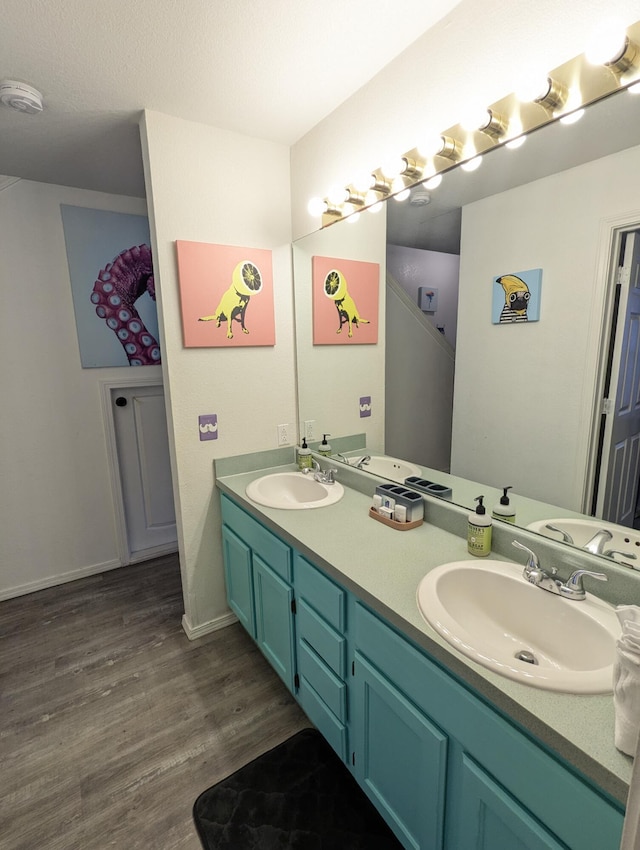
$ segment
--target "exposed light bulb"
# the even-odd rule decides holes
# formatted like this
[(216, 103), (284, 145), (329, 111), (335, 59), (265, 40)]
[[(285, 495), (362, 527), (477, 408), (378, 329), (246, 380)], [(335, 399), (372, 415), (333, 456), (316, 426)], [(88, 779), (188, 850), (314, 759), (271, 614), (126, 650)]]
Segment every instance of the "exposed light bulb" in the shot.
[(487, 126), (491, 119), (491, 114), (488, 109), (483, 108), (470, 111), (468, 115), (466, 115), (460, 123), (463, 128), (464, 129), (469, 132), (477, 131)]
[(426, 158), (431, 158), (440, 154), (444, 146), (444, 142), (441, 135), (436, 135), (426, 139), (419, 145), (418, 150), (420, 155)]
[(395, 201), (401, 202), (407, 199), (410, 195), (410, 189), (407, 188), (397, 194), (393, 195)]
[(327, 197), (330, 204), (334, 206), (338, 206), (346, 201), (349, 196), (347, 189), (341, 186), (335, 186), (330, 189)]
[(315, 197), (310, 199), (308, 203), (307, 208), (309, 214), (314, 217), (320, 217), (327, 210), (328, 206), (325, 200), (318, 197)]
[(570, 125), (576, 123), (584, 116), (585, 110), (583, 109), (578, 109), (573, 112), (563, 115), (560, 119), (560, 123), (567, 125)]
[(352, 224), (357, 222), (360, 218), (360, 214), (361, 213), (357, 212), (348, 216), (346, 220), (350, 223)]
[(482, 155), (477, 155), (462, 163), (461, 164), (461, 168), (469, 173), (478, 169), (482, 162)]
[(518, 84), (515, 93), (516, 97), (522, 102), (533, 102), (543, 100), (548, 94), (550, 87), (550, 79), (545, 75), (536, 75), (526, 79), (521, 80)]
[(522, 134), (506, 142), (505, 147), (512, 150), (520, 148), (526, 141), (526, 135)]
[(568, 125), (576, 123), (584, 114), (584, 109), (582, 109), (582, 97), (580, 89), (577, 85), (569, 89), (569, 94), (562, 114), (559, 115), (561, 123)]
[(441, 174), (435, 174), (423, 183), (423, 185), (426, 189), (431, 190), (436, 189), (441, 184), (443, 179)]
[(627, 38), (624, 26), (619, 18), (609, 18), (599, 24), (590, 37), (585, 53), (586, 58), (589, 63), (596, 65), (605, 65), (613, 63), (624, 53), (627, 45)]
[(392, 157), (385, 162), (381, 167), (381, 171), (384, 176), (389, 179), (393, 179), (399, 176), (405, 168), (406, 164), (405, 160), (401, 157)]
[(640, 94), (640, 82), (636, 82), (628, 87), (628, 92), (631, 94)]
[(380, 212), (383, 208), (383, 204), (380, 200), (378, 202), (369, 207), (368, 206), (368, 211), (372, 213), (376, 213)]
[(357, 174), (352, 184), (354, 189), (360, 194), (364, 194), (371, 189), (375, 182), (375, 176), (370, 172), (364, 171)]
[(394, 195), (395, 200), (402, 201), (409, 197), (410, 189), (405, 187), (404, 179), (398, 176), (393, 180), (391, 190)]

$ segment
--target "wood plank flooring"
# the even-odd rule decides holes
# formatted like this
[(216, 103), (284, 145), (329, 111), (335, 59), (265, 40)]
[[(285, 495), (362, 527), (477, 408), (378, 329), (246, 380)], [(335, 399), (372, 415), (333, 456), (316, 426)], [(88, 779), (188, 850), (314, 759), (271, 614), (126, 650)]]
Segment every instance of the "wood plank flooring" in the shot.
[(202, 850), (190, 816), (197, 794), (310, 723), (244, 630), (237, 624), (190, 642), (180, 626), (183, 608), (177, 556), (166, 556), (0, 603), (0, 849), (5, 850), (175, 850)]

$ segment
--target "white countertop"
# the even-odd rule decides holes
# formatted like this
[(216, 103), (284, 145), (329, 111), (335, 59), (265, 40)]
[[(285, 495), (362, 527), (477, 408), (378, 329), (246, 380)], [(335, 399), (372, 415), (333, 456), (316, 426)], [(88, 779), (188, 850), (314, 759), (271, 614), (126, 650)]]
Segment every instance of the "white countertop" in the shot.
[[(421, 646), (444, 667), (483, 696), (506, 715), (543, 742), (621, 803), (625, 803), (634, 760), (618, 751), (614, 745), (614, 711), (612, 695), (574, 695), (541, 690), (503, 677), (477, 664), (461, 654), (436, 633), (420, 614), (416, 600), (417, 587), (424, 575), (434, 567), (447, 562), (474, 558), (468, 554), (465, 539), (426, 522), (421, 527), (408, 531), (397, 531), (368, 517), (371, 498), (346, 485), (343, 500), (334, 505), (315, 510), (284, 510), (267, 508), (251, 502), (245, 495), (246, 484), (265, 473), (296, 469), (292, 463), (286, 466), (217, 478), (217, 486), (300, 552), (308, 557)], [(376, 488), (372, 480), (371, 493)]]

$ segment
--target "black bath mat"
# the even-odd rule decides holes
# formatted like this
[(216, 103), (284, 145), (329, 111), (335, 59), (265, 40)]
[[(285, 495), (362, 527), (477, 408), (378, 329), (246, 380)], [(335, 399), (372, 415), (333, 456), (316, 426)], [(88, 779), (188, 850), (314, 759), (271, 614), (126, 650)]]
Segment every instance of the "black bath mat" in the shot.
[(193, 816), (204, 850), (336, 850), (402, 850), (401, 846), (349, 772), (321, 735), (315, 729), (305, 729), (202, 793), (194, 803)]

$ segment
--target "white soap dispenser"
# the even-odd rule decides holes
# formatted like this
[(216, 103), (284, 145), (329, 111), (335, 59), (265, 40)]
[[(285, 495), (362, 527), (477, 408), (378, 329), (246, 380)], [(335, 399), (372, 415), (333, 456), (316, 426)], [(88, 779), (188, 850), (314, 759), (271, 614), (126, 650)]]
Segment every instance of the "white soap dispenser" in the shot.
[(326, 439), (331, 434), (323, 434), (323, 439), (318, 449), (318, 454), (319, 454), (325, 457), (330, 457), (332, 452), (331, 446)]
[(503, 488), (503, 494), (500, 498), (499, 502), (492, 508), (492, 517), (495, 519), (499, 519), (507, 522), (514, 523), (516, 516), (514, 507), (510, 505), (510, 501), (507, 493), (512, 487), (508, 486)]
[(474, 511), (469, 514), (468, 521), (468, 536), (467, 540), (469, 553), (475, 556), (484, 557), (490, 554), (491, 550), (492, 526), (492, 517), (486, 514), (486, 509), (483, 504), (484, 496), (480, 496), (473, 500), (479, 503)]

